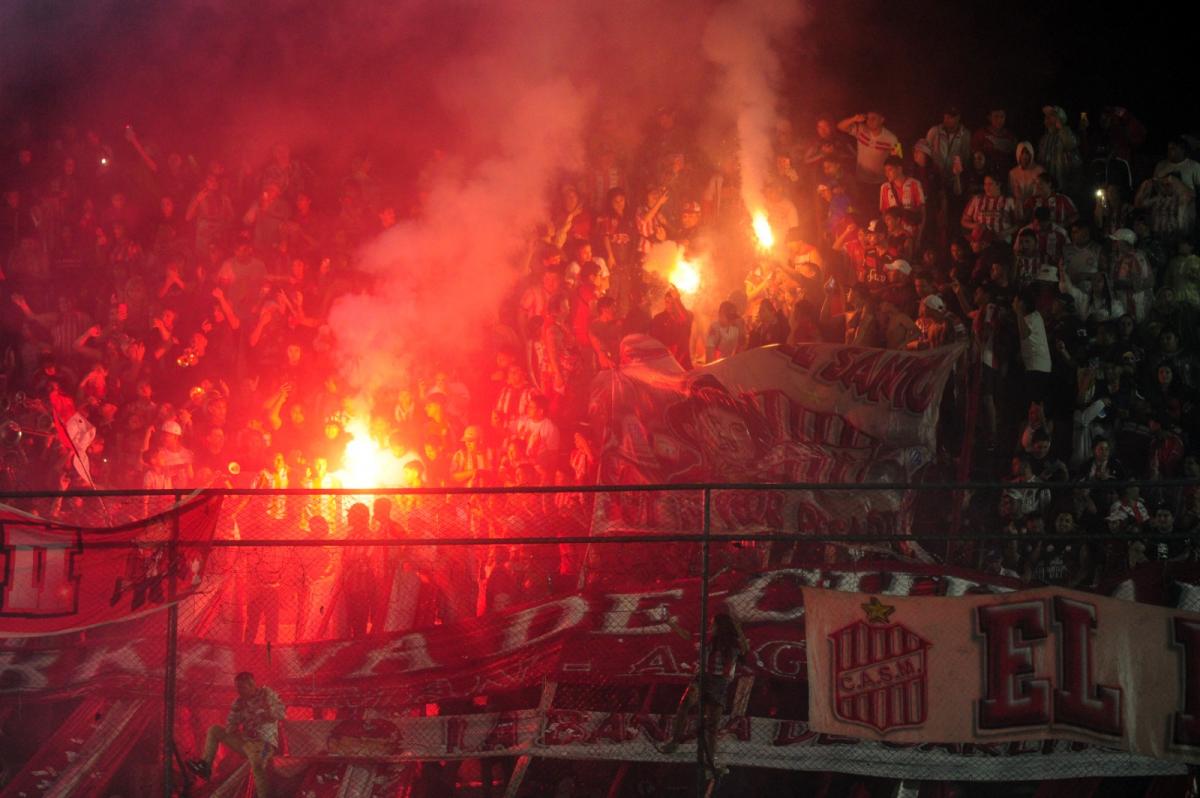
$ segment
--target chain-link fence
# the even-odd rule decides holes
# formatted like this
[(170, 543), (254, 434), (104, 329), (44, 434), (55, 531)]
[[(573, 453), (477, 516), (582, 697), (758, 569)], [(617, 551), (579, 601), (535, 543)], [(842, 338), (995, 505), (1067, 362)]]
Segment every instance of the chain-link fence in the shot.
[[(979, 780), (1176, 773), (1164, 763), (1079, 754), (1085, 747), (1049, 742), (1037, 759), (947, 746), (896, 748), (815, 733), (807, 728), (808, 691), (801, 588), (814, 586), (886, 595), (950, 595), (1047, 583), (1112, 594), (1146, 561), (1190, 563), (1194, 542), (1182, 524), (1198, 486), (1181, 483), (1047, 486), (701, 486), (515, 491), (225, 491), (193, 496), (130, 493), (0, 496), (9, 507), (5, 530), (55, 513), (66, 525), (103, 526), (110, 531), (61, 540), (74, 558), (63, 573), (83, 585), (97, 566), (91, 550), (107, 551), (115, 569), (111, 595), (81, 595), (106, 621), (64, 633), (0, 639), (1, 795), (235, 795), (253, 781), (279, 796), (606, 795), (746, 794), (750, 789), (846, 789), (857, 780), (943, 772), (951, 780), (968, 765)], [(9, 534), (4, 545), (9, 572), (20, 545)], [(1174, 526), (1155, 522), (1161, 507), (1173, 509)], [(253, 674), (252, 689), (238, 692), (241, 673)]]

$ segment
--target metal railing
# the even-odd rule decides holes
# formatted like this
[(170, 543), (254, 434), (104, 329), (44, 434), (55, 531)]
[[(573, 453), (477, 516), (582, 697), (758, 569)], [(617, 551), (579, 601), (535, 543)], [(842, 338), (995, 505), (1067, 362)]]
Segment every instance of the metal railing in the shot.
[[(179, 764), (185, 751), (198, 754), (200, 730), (232, 701), (231, 672), (198, 669), (202, 651), (261, 674), (286, 697), (297, 740), (281, 759), (327, 764), (350, 743), (308, 745), (333, 722), (391, 724), (410, 738), (388, 755), (344, 756), (345, 762), (425, 762), (397, 780), (434, 779), (434, 762), (472, 761), (472, 768), (441, 766), (440, 777), (490, 791), (499, 765), (504, 795), (537, 794), (543, 758), (557, 755), (520, 742), (449, 755), (436, 735), (472, 728), (480, 713), (544, 724), (555, 711), (589, 717), (615, 704), (658, 719), (660, 731), (687, 709), (683, 699), (692, 681), (700, 697), (681, 741), (696, 740), (692, 764), (698, 794), (704, 794), (721, 754), (704, 737), (710, 712), (725, 720), (766, 708), (786, 719), (796, 685), (760, 668), (740, 677), (722, 709), (705, 699), (714, 683), (727, 687), (724, 675), (710, 673), (715, 585), (727, 605), (746, 582), (779, 569), (819, 582), (847, 572), (881, 574), (908, 569), (935, 579), (940, 571), (966, 568), (973, 578), (1019, 588), (1019, 576), (982, 572), (977, 560), (957, 563), (938, 544), (984, 547), (1013, 541), (1011, 531), (958, 520), (954, 511), (1030, 484), (922, 483), (890, 485), (689, 485), (502, 489), (206, 490), (225, 500), (203, 569), (204, 589), (183, 599), (167, 594), (163, 622), (139, 618), (98, 631), (39, 640), (37, 650), (106, 645), (112, 636), (162, 637), (162, 671), (130, 662), (113, 694), (143, 701), (147, 713), (161, 700), (160, 771), (152, 790), (168, 796), (188, 793), (190, 780)], [(280, 663), (302, 661), (315, 643), (353, 650), (397, 644), (398, 636), (419, 634), (424, 644), (454, 646), (437, 631), (462, 630), (473, 639), (491, 640), (525, 610), (576, 595), (610, 595), (639, 586), (641, 591), (677, 591), (682, 597), (665, 616), (659, 607), (637, 622), (670, 630), (680, 641), (676, 671), (648, 672), (641, 681), (605, 672), (590, 680), (523, 662), (528, 678), (513, 677), (495, 651), (469, 651), (478, 661), (475, 690), (458, 688), (457, 673), (435, 674), (450, 686), (440, 694), (418, 679), (352, 690), (338, 684), (304, 685)], [(34, 515), (55, 504), (65, 520), (87, 525), (134, 518), (153, 501), (160, 512), (189, 498), (183, 491), (96, 491), (0, 494), (0, 503)], [(1117, 547), (1136, 542), (1175, 547), (1192, 546), (1191, 534), (1093, 528), (1021, 537), (1022, 542), (1051, 539)], [(1036, 483), (1060, 503), (1079, 489), (1106, 496), (1131, 486), (1176, 500), (1198, 489), (1194, 480), (1131, 483)], [(820, 513), (852, 512), (859, 505), (896, 519), (873, 530), (861, 524), (833, 534)], [(363, 536), (345, 522), (351, 505), (389, 499), (389, 519)], [(8, 711), (45, 721), (61, 715), (62, 699), (40, 701), (36, 689)], [(679, 767), (655, 748), (631, 748), (608, 793), (615, 795), (633, 760)], [(108, 775), (132, 790), (147, 751), (125, 752), (131, 764)], [(90, 549), (135, 552), (137, 543), (88, 539)], [(375, 602), (363, 619), (346, 617), (360, 595)], [(38, 747), (14, 778), (42, 761), (47, 753)], [(933, 524), (918, 519), (930, 504), (941, 510)], [(360, 570), (378, 588), (373, 596), (358, 582)], [(169, 545), (180, 539), (177, 514)], [(569, 635), (556, 656), (573, 645)]]

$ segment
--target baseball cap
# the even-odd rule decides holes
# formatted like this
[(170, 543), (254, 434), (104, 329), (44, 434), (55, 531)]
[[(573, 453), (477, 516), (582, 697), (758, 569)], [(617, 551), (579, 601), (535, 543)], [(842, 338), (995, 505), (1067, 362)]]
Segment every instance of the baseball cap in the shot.
[(907, 275), (912, 274), (912, 267), (906, 260), (900, 259), (896, 259), (884, 265), (884, 269), (888, 271), (897, 271)]
[(1067, 118), (1066, 112), (1061, 106), (1045, 105), (1042, 109), (1043, 115), (1056, 115), (1061, 121), (1066, 122)]
[(946, 312), (947, 308), (946, 304), (942, 298), (934, 293), (922, 299), (922, 305), (931, 311), (940, 312)]
[(1109, 236), (1110, 239), (1122, 242), (1131, 245), (1135, 245), (1137, 241), (1137, 236), (1135, 232), (1128, 228), (1120, 228)]
[(682, 213), (701, 213), (701, 208), (699, 202), (692, 201), (684, 204), (682, 208)]
[(183, 432), (179, 423), (173, 420), (168, 420), (161, 427), (161, 431), (168, 434), (172, 434), (177, 436), (181, 436)]

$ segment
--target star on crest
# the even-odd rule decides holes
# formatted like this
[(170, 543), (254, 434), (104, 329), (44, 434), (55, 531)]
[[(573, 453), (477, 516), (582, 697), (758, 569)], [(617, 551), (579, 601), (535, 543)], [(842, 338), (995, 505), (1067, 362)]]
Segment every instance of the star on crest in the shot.
[(860, 605), (866, 614), (868, 623), (887, 623), (891, 614), (895, 611), (895, 607), (881, 603), (877, 597), (872, 596), (868, 603)]

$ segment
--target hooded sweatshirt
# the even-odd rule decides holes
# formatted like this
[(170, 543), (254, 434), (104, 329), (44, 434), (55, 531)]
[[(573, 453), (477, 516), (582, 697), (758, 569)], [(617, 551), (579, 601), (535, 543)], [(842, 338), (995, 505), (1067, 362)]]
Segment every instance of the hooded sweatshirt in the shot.
[[(1032, 143), (1028, 141), (1020, 141), (1016, 147), (1016, 165), (1009, 172), (1009, 185), (1018, 213), (1022, 213), (1026, 200), (1034, 194), (1036, 187), (1036, 178), (1045, 171), (1042, 166), (1036, 163), (1036, 155)], [(1028, 152), (1031, 158), (1029, 168), (1022, 168), (1021, 163), (1021, 156), (1023, 152)]]

